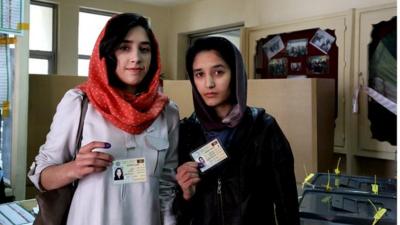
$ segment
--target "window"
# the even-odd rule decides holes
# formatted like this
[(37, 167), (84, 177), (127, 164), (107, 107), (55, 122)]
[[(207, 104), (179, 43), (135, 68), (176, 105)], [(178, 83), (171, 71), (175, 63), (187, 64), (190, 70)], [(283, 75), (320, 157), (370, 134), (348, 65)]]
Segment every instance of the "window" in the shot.
[(78, 76), (87, 76), (88, 74), (89, 62), (92, 51), (97, 38), (106, 23), (114, 14), (112, 13), (97, 11), (86, 9), (80, 9), (79, 16), (79, 27), (78, 46)]
[(242, 26), (235, 26), (233, 27), (232, 27), (221, 29), (204, 32), (201, 33), (197, 33), (189, 35), (189, 46), (194, 43), (197, 39), (205, 37), (214, 36), (224, 37), (225, 38), (232, 42), (239, 50), (241, 50), (240, 45), (241, 41), (240, 38), (241, 30), (240, 30)]
[(57, 7), (55, 4), (47, 3), (36, 1), (31, 1), (30, 6), (30, 31), (29, 46), (30, 50), (29, 67), (29, 74), (52, 74), (56, 73), (56, 57), (57, 35)]

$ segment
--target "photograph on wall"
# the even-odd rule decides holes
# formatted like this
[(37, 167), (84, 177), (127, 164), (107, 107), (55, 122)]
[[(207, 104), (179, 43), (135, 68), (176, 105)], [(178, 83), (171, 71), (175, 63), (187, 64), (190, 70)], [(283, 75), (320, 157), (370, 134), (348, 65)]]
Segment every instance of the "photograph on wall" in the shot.
[(316, 31), (316, 32), (310, 41), (311, 46), (312, 45), (327, 55), (335, 40), (335, 37), (334, 37), (325, 31), (320, 29)]
[(329, 56), (325, 55), (320, 55), (322, 56), (312, 56), (308, 57), (307, 64), (307, 73), (310, 74), (329, 74)]
[(291, 62), (290, 65), (290, 70), (293, 72), (297, 72), (301, 71), (302, 66), (301, 63), (302, 62)]
[(280, 51), (284, 49), (284, 44), (280, 36), (278, 35), (277, 35), (263, 45), (262, 47), (264, 51), (268, 58), (269, 59), (270, 59), (280, 52)]
[(287, 73), (287, 65), (288, 63), (287, 58), (280, 58), (276, 59), (272, 59), (268, 64), (268, 70), (269, 74), (275, 76), (279, 76), (286, 75)]
[(289, 40), (287, 43), (286, 50), (288, 56), (292, 57), (296, 57), (303, 56), (307, 55), (307, 46), (308, 40), (306, 39), (297, 39), (293, 40)]

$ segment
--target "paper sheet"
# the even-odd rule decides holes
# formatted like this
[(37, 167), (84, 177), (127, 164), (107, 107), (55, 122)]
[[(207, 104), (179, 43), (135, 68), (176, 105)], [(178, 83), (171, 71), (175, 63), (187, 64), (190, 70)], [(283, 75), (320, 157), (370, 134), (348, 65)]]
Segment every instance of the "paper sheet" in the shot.
[[(0, 107), (2, 103), (3, 102), (9, 100), (8, 97), (9, 87), (9, 81), (10, 73), (9, 75), (10, 69), (10, 50), (8, 45), (6, 45), (0, 44)], [(7, 38), (7, 35), (1, 35), (0, 33), (0, 39), (3, 38)]]
[(13, 203), (1, 204), (0, 207), (0, 224), (5, 225), (23, 225), (32, 224), (34, 220), (34, 216), (25, 209), (16, 203), (14, 201)]
[(0, 15), (2, 15), (0, 18), (1, 18), (0, 29), (0, 33), (22, 34), (22, 30), (19, 29), (19, 23), (20, 25), (23, 21), (22, 16), (23, 18), (23, 0), (1, 0), (1, 10)]

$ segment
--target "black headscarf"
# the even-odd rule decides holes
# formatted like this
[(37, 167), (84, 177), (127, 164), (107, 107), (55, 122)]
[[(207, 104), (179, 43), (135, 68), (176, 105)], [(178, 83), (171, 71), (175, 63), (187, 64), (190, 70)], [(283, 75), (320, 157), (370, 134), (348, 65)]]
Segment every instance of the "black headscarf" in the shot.
[[(247, 93), (247, 78), (241, 54), (237, 48), (232, 43), (226, 39), (221, 37), (208, 37), (199, 39), (188, 49), (186, 56), (186, 69), (192, 85), (193, 101), (196, 114), (202, 125), (207, 130), (220, 130), (226, 128), (233, 128), (237, 126), (243, 116), (246, 107)], [(214, 50), (218, 52), (220, 56), (227, 64), (230, 68), (231, 72), (231, 81), (230, 85), (231, 91), (231, 95), (229, 100), (232, 103), (233, 107), (226, 117), (221, 120), (214, 109), (206, 105), (195, 86), (193, 78), (193, 62), (196, 55), (200, 52), (210, 50)]]

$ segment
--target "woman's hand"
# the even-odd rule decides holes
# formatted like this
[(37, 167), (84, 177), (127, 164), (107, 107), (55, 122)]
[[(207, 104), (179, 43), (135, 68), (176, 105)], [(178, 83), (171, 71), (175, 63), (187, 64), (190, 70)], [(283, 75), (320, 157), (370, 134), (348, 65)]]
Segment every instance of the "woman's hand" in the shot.
[(200, 181), (198, 169), (198, 164), (199, 163), (191, 161), (193, 162), (187, 162), (183, 164), (177, 168), (177, 173), (176, 178), (183, 192), (183, 199), (188, 200), (195, 194), (196, 188), (197, 183)]
[(107, 167), (111, 165), (113, 159), (111, 155), (106, 153), (100, 152), (95, 152), (92, 150), (99, 148), (109, 148), (112, 146), (108, 143), (104, 142), (93, 141), (86, 145), (81, 148), (76, 156), (76, 159), (72, 163), (72, 177), (75, 179), (80, 179), (85, 176), (94, 173), (104, 171)]
[(45, 190), (52, 190), (69, 184), (75, 180), (96, 172), (104, 171), (108, 166), (112, 164), (113, 159), (111, 155), (106, 153), (98, 152), (93, 152), (94, 149), (99, 148), (109, 148), (111, 147), (110, 143), (94, 141), (86, 145), (81, 148), (76, 156), (76, 159), (72, 161), (63, 164), (50, 166), (46, 168), (41, 172), (40, 179), (40, 183), (41, 187)]

